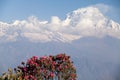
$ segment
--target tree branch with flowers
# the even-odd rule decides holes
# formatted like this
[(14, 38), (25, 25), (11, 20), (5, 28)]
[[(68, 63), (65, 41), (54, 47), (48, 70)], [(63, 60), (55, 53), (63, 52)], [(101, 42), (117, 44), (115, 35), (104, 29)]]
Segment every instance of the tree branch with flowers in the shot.
[[(14, 69), (15, 73), (18, 74), (16, 73), (21, 72), (21, 75), (19, 76), (17, 74), (16, 80), (72, 80), (76, 80), (77, 76), (76, 74), (76, 70), (74, 66), (72, 61), (70, 60), (70, 56), (68, 56), (65, 54), (59, 54), (54, 56), (52, 55), (48, 56), (44, 56), (39, 58), (36, 56), (31, 57), (33, 58), (28, 59), (26, 63), (24, 62), (21, 63), (21, 65)], [(19, 79), (17, 78), (19, 77)]]

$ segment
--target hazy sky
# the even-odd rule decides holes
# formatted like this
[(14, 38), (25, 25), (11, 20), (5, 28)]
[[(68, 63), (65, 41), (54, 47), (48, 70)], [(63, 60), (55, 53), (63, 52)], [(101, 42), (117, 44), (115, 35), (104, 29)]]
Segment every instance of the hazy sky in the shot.
[[(47, 20), (49, 21), (52, 15), (53, 16), (57, 16), (61, 19), (64, 19), (66, 17), (66, 13), (70, 12), (74, 10), (82, 7), (86, 7), (91, 5), (102, 4), (103, 4), (107, 5), (112, 8), (106, 13), (104, 13), (107, 17), (116, 21), (120, 23), (120, 15), (119, 17), (120, 11), (120, 4), (119, 6), (120, 1), (118, 0), (0, 0), (0, 21), (9, 22), (11, 22), (15, 20), (22, 20), (28, 18), (30, 16), (36, 16), (40, 19), (43, 20)], [(104, 10), (104, 9), (105, 8), (101, 9)]]

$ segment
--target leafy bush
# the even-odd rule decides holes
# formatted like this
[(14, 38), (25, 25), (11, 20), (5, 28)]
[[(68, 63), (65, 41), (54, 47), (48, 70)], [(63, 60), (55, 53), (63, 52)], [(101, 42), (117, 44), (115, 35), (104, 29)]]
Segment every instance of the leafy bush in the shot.
[[(76, 70), (74, 66), (73, 67), (73, 63), (70, 59), (70, 56), (68, 56), (65, 54), (57, 54), (59, 55), (51, 56), (53, 55), (48, 56), (44, 56), (39, 58), (36, 56), (31, 57), (33, 58), (28, 59), (26, 63), (24, 62), (21, 63), (21, 65), (14, 69), (15, 73), (15, 74), (12, 73), (12, 69), (11, 71), (9, 70), (7, 74), (10, 74), (6, 76), (4, 76), (6, 75), (4, 75), (0, 77), (4, 79), (3, 80), (76, 80)], [(4, 78), (6, 77), (6, 79)]]

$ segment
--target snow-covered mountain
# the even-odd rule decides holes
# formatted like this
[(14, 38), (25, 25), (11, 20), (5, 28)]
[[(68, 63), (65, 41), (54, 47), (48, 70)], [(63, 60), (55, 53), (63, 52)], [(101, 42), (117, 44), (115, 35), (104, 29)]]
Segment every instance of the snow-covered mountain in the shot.
[(92, 7), (88, 7), (84, 8), (78, 9), (72, 12), (68, 13), (66, 18), (65, 20), (61, 20), (56, 16), (54, 16), (52, 17), (50, 22), (46, 21), (42, 21), (38, 19), (39, 18), (33, 16), (28, 18), (27, 20), (23, 20), (21, 21), (17, 20), (11, 23), (0, 22), (0, 41), (8, 41), (6, 42), (17, 41), (21, 39), (27, 39), (28, 41), (35, 42), (52, 42), (50, 41), (70, 42), (79, 39), (83, 37), (91, 36), (98, 37), (103, 37), (107, 35), (120, 39), (120, 24), (117, 23), (112, 20), (107, 19), (99, 10), (98, 8)]
[(36, 17), (33, 16), (28, 18), (27, 20), (17, 20), (10, 23), (4, 22), (0, 22), (0, 73), (1, 73), (7, 70), (7, 68), (12, 67), (12, 68), (20, 64), (21, 61), (24, 61), (34, 55), (38, 56), (42, 56), (52, 54), (54, 55), (58, 53), (66, 53), (71, 56), (72, 60), (73, 60), (76, 67), (77, 68), (78, 80), (120, 80), (120, 59), (119, 61), (120, 55), (120, 24), (114, 21), (109, 19), (102, 14), (98, 8), (94, 7), (88, 7), (84, 8), (78, 9), (67, 14), (65, 19), (64, 20), (60, 20), (58, 16), (53, 16), (50, 21), (44, 21), (40, 20)]

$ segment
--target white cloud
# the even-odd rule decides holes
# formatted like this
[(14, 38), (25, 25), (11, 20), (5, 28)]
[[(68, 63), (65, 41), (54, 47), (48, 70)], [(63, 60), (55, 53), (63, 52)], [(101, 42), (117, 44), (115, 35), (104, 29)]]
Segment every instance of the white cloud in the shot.
[[(52, 17), (50, 22), (46, 21), (42, 21), (40, 20), (36, 17), (32, 16), (27, 19), (28, 20), (23, 20), (21, 21), (17, 20), (12, 23), (10, 23), (0, 22), (0, 41), (15, 41), (21, 39), (19, 38), (28, 39), (29, 41), (36, 42), (42, 42), (57, 41), (66, 42), (70, 42), (74, 40), (79, 39), (83, 37), (91, 36), (98, 37), (103, 37), (107, 35), (118, 38), (120, 39), (120, 24), (117, 23), (113, 21), (108, 19), (100, 12), (100, 8), (102, 9), (103, 7), (107, 9), (106, 10), (110, 8), (106, 5), (101, 4), (97, 4), (97, 5), (84, 8), (81, 8), (67, 14), (67, 16), (65, 20), (60, 20), (59, 17), (55, 16)], [(99, 6), (99, 10), (98, 8)]]
[(106, 4), (100, 3), (102, 4), (97, 4), (92, 6), (95, 7), (99, 9), (99, 10), (105, 14), (105, 13), (109, 12), (112, 8), (112, 6), (104, 5)]
[(26, 32), (21, 34), (23, 38), (24, 37), (28, 39), (33, 42), (47, 42), (51, 40), (49, 39), (48, 35), (39, 33), (30, 33)]
[(54, 24), (58, 24), (59, 25), (60, 24), (60, 20), (59, 17), (55, 16), (52, 16), (51, 23)]

